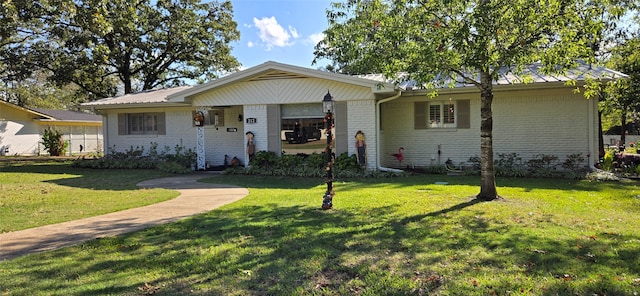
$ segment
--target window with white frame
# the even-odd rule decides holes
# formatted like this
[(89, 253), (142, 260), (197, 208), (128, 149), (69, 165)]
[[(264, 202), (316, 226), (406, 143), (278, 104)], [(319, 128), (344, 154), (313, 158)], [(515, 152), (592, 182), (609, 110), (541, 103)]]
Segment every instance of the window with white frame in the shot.
[(467, 129), (471, 127), (470, 120), (470, 113), (471, 109), (470, 100), (466, 99), (457, 99), (459, 100), (439, 101), (426, 101), (428, 100), (414, 102), (414, 114), (413, 118), (414, 122), (414, 129), (419, 130), (433, 128), (444, 128)]
[(456, 126), (455, 106), (455, 102), (438, 101), (440, 102), (429, 102), (428, 107), (428, 122), (430, 128), (455, 128)]

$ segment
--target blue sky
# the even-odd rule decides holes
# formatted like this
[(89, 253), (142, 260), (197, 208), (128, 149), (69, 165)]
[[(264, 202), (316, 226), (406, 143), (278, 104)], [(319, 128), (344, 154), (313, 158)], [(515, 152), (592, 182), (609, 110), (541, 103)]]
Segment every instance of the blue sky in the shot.
[(312, 66), (314, 45), (323, 38), (322, 32), (328, 27), (326, 12), (333, 0), (232, 0), (234, 19), (237, 23), (240, 34), (240, 41), (232, 44), (234, 48), (232, 53), (242, 65), (242, 69), (250, 68), (268, 61), (274, 61), (313, 69), (326, 65), (328, 61), (321, 61), (316, 65)]

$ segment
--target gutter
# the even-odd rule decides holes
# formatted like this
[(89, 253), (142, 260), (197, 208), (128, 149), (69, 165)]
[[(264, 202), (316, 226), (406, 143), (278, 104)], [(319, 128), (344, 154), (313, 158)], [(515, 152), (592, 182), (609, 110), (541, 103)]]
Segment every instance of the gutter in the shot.
[(375, 115), (376, 122), (375, 126), (376, 130), (376, 162), (377, 169), (380, 171), (398, 173), (405, 172), (401, 170), (385, 167), (380, 166), (381, 161), (381, 157), (382, 153), (381, 152), (380, 119), (380, 104), (391, 101), (396, 99), (401, 96), (402, 92), (401, 90), (398, 90), (396, 94), (390, 97), (380, 100), (376, 102), (376, 117)]

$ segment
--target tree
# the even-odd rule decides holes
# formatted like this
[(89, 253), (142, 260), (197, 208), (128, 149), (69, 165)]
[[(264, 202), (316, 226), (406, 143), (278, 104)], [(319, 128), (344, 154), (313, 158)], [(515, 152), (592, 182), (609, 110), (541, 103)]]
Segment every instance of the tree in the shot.
[(640, 47), (640, 38), (635, 37), (617, 45), (613, 50), (611, 58), (609, 62), (609, 66), (626, 74), (629, 75), (629, 79), (619, 82), (610, 94), (603, 109), (608, 112), (619, 111), (621, 128), (621, 137), (620, 141), (622, 144), (626, 143), (626, 131), (627, 119), (633, 114), (637, 114), (640, 110), (640, 52), (637, 51)]
[[(213, 2), (204, 4), (197, 0), (140, 0), (136, 1), (122, 0), (109, 0), (53, 1), (41, 0), (28, 5), (19, 5), (6, 11), (14, 14), (12, 19), (28, 22), (8, 21), (15, 29), (0, 31), (18, 41), (24, 53), (17, 57), (28, 61), (32, 67), (52, 71), (51, 79), (61, 85), (71, 82), (77, 85), (85, 95), (95, 98), (100, 98), (114, 95), (120, 87), (126, 93), (158, 87), (184, 84), (185, 81), (211, 79), (239, 67), (239, 63), (231, 54), (229, 43), (239, 39), (237, 25), (232, 18), (232, 6), (230, 2)], [(7, 44), (0, 43), (3, 48), (15, 47), (16, 43)]]
[(84, 97), (79, 97), (77, 92), (78, 87), (70, 83), (62, 86), (58, 86), (50, 82), (48, 78), (51, 74), (47, 71), (37, 70), (28, 77), (22, 79), (4, 83), (0, 89), (0, 93), (3, 100), (25, 107), (51, 109), (58, 109), (73, 110), (78, 108), (80, 103), (84, 101)]
[(346, 73), (380, 72), (389, 77), (397, 77), (400, 72), (408, 73), (404, 78), (418, 81), (433, 89), (444, 86), (443, 82), (449, 78), (474, 85), (479, 89), (481, 98), (481, 188), (477, 198), (487, 200), (498, 198), (494, 174), (492, 121), (493, 82), (500, 70), (506, 67), (519, 74), (526, 65), (540, 61), (544, 72), (559, 72), (577, 65), (578, 58), (592, 62), (595, 54), (593, 48), (594, 36), (600, 36), (603, 26), (594, 7), (604, 4), (613, 5), (607, 1), (573, 0), (548, 0), (542, 1), (520, 0), (367, 0), (349, 0), (344, 3), (333, 3), (333, 10), (328, 11), (329, 27), (325, 32), (325, 38), (316, 47), (314, 62), (322, 58), (330, 59)]

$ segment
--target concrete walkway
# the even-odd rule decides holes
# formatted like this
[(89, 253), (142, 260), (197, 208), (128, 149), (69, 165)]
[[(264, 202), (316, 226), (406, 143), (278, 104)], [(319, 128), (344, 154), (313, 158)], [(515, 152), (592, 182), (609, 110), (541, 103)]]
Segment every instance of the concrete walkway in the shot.
[(149, 180), (136, 185), (145, 188), (164, 188), (177, 190), (181, 194), (174, 199), (151, 205), (68, 222), (0, 234), (0, 260), (6, 260), (32, 253), (53, 250), (73, 245), (96, 238), (113, 236), (175, 221), (198, 214), (210, 211), (221, 206), (234, 202), (248, 195), (248, 189), (227, 185), (213, 184), (197, 182), (196, 180), (212, 176), (208, 173), (196, 173), (192, 174)]

